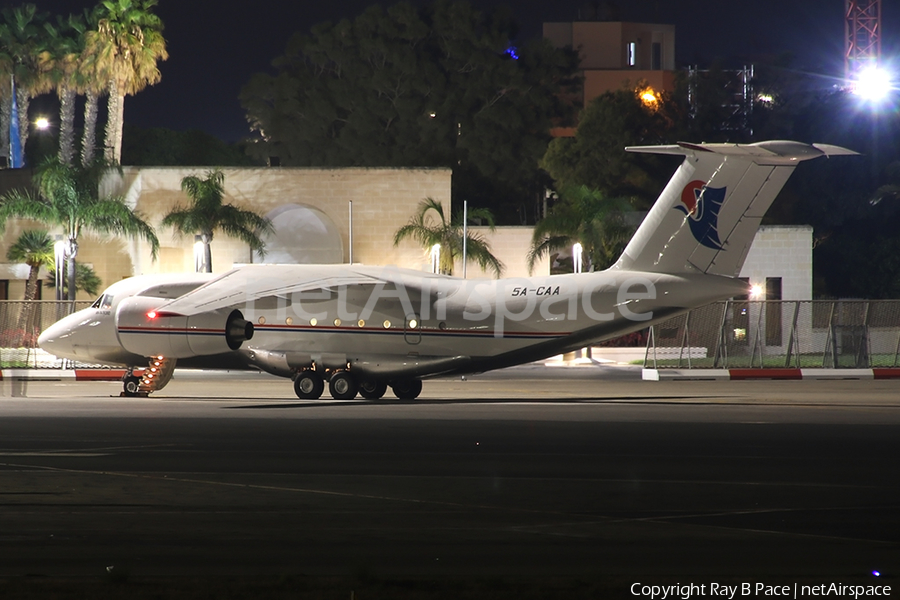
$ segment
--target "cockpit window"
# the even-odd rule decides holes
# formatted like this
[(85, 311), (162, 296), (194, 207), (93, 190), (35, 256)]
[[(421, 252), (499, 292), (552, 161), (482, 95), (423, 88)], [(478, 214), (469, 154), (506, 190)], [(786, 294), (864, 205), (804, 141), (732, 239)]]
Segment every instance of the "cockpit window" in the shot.
[(104, 294), (92, 303), (91, 308), (99, 309), (103, 310), (111, 307), (113, 300), (113, 296), (108, 294)]

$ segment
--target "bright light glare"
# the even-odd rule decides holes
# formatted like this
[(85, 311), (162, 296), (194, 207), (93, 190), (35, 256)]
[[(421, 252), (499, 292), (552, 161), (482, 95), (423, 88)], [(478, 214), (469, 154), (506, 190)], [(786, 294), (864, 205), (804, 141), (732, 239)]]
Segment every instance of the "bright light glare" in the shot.
[(891, 90), (892, 84), (890, 73), (883, 69), (872, 66), (861, 70), (857, 76), (853, 89), (854, 93), (858, 95), (865, 100), (874, 101), (879, 101), (886, 97)]
[(41, 117), (35, 120), (35, 127), (39, 130), (45, 130), (49, 128), (50, 124), (49, 120), (45, 117)]
[(637, 91), (637, 93), (643, 105), (648, 109), (655, 110), (659, 107), (660, 100), (660, 96), (652, 87), (648, 87)]
[(750, 289), (750, 298), (760, 298), (763, 294), (763, 290), (762, 286), (758, 284), (753, 284)]

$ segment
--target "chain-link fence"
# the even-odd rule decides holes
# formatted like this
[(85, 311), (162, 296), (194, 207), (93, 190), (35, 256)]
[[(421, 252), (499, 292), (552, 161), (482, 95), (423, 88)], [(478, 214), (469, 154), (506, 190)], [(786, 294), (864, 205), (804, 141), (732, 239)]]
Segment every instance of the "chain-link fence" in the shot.
[(868, 368), (900, 366), (900, 300), (778, 301), (733, 301), (729, 300), (705, 306), (651, 327), (648, 337), (645, 368), (752, 368), (756, 367), (831, 368)]
[(50, 325), (65, 316), (90, 305), (88, 301), (71, 302), (67, 301), (0, 301), (0, 368), (62, 368), (65, 362), (37, 347), (37, 340), (41, 332)]

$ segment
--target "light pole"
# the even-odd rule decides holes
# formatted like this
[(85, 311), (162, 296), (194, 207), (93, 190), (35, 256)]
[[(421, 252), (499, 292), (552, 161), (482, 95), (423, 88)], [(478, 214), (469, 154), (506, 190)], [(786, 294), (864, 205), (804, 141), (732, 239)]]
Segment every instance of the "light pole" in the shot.
[(431, 252), (432, 272), (436, 274), (440, 272), (440, 251), (441, 247), (439, 243), (432, 245)]
[(57, 239), (54, 244), (55, 272), (55, 280), (56, 300), (61, 301), (64, 299), (63, 290), (64, 273), (66, 261), (66, 252), (68, 244), (65, 240), (61, 239), (61, 236), (57, 236)]
[(582, 258), (583, 248), (580, 243), (574, 243), (572, 250), (574, 273), (579, 274), (582, 272)]

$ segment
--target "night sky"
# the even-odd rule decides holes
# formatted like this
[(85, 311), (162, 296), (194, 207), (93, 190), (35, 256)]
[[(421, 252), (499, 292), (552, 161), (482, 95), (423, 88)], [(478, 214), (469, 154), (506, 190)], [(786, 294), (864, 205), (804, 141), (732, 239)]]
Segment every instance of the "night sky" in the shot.
[[(126, 100), (125, 121), (142, 127), (166, 127), (178, 130), (201, 129), (230, 142), (250, 134), (245, 115), (236, 96), (254, 72), (271, 70), (270, 62), (282, 53), (288, 39), (295, 32), (304, 32), (317, 23), (355, 17), (375, 0), (339, 0), (310, 2), (305, 0), (160, 0), (156, 13), (164, 20), (170, 58), (161, 64), (162, 82)], [(679, 65), (698, 64), (702, 67), (717, 59), (743, 62), (788, 52), (794, 54), (796, 68), (837, 77), (843, 70), (843, 0), (632, 0), (619, 2), (622, 20), (671, 23), (676, 25), (676, 58)], [(540, 35), (543, 21), (574, 21), (585, 0), (471, 0), (475, 6), (487, 8), (505, 4), (513, 7), (513, 13), (521, 28), (519, 41)], [(883, 0), (883, 54), (890, 57), (896, 44), (893, 38), (900, 30), (900, 0)], [(33, 0), (42, 9), (63, 14), (96, 4), (93, 0)], [(394, 3), (381, 1), (383, 7)]]

